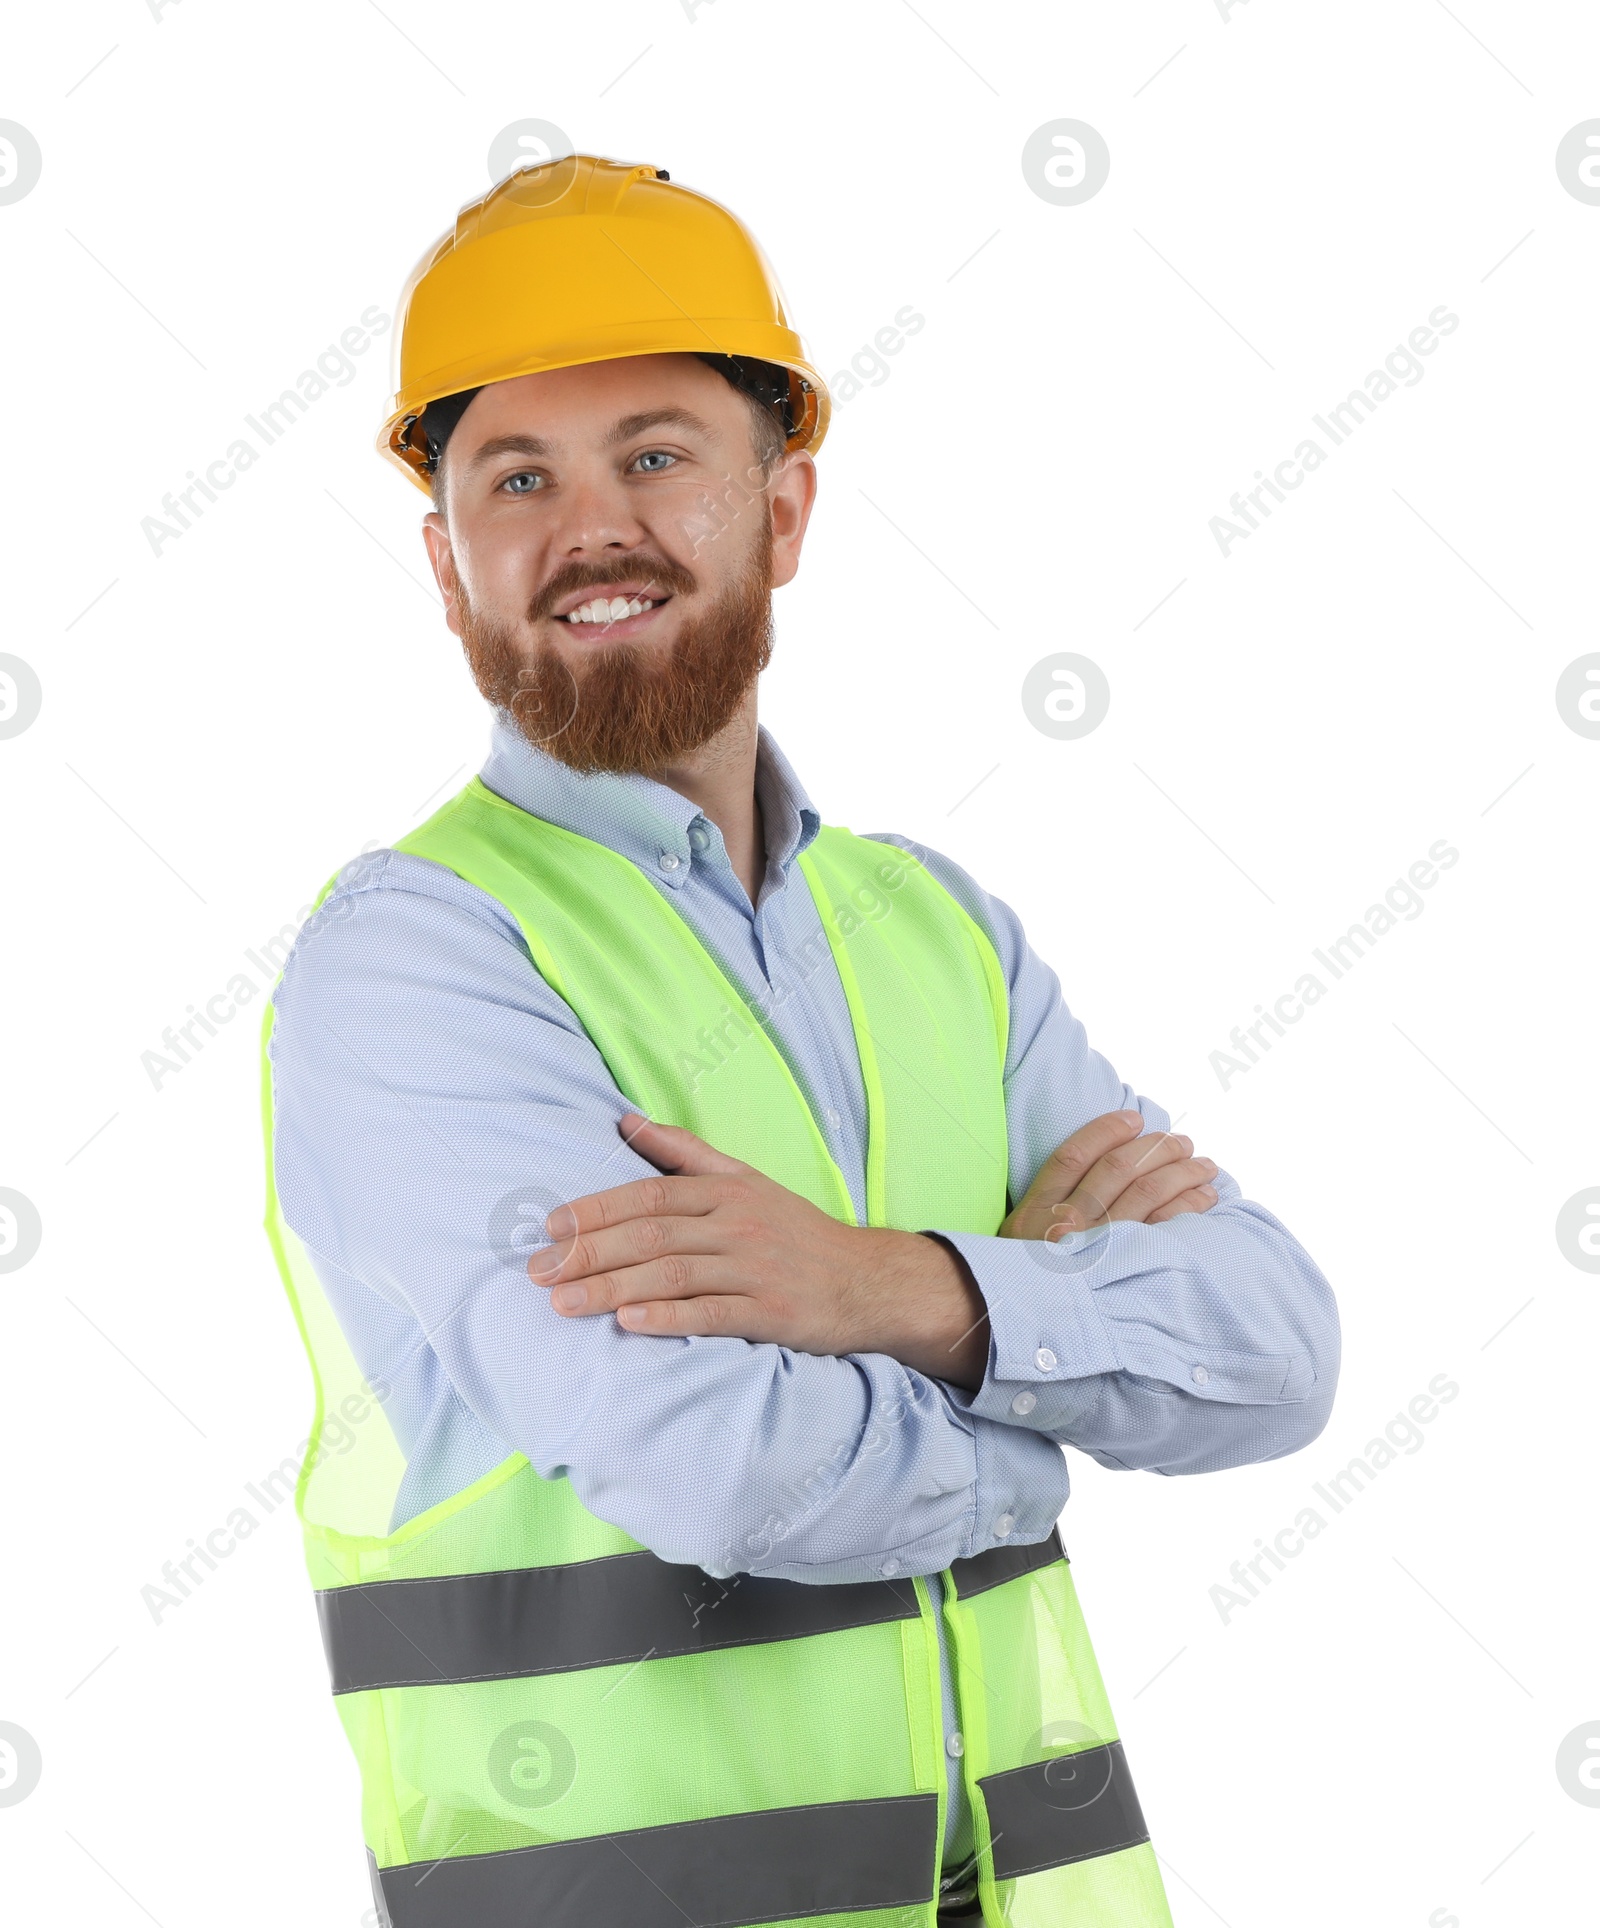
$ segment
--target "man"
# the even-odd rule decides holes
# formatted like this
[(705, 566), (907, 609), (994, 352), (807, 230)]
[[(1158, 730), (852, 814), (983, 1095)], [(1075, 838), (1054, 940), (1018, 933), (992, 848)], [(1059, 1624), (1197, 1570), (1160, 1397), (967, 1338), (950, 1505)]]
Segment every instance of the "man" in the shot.
[(798, 572), (828, 405), (758, 248), (730, 213), (655, 171), (578, 156), (501, 182), (425, 258), (402, 300), (401, 387), (380, 446), (433, 495), (423, 532), (447, 618), (497, 719), (483, 774), (393, 849), (359, 859), (330, 884), (287, 963), (268, 1022), (269, 1223), (316, 1370), (320, 1399), (299, 1500), (338, 1706), (363, 1770), (363, 1817), (379, 1917), (397, 1928), (626, 1928), (767, 1921), (1169, 1924), (1159, 1873), (1054, 1526), (1067, 1497), (1064, 1442), (1113, 1467), (1199, 1473), (1297, 1451), (1326, 1423), (1338, 1364), (1331, 1292), (1294, 1239), (1094, 1054), (1012, 912), (950, 861), (899, 836), (828, 828), (757, 714), (757, 678), (772, 652), (771, 594)]

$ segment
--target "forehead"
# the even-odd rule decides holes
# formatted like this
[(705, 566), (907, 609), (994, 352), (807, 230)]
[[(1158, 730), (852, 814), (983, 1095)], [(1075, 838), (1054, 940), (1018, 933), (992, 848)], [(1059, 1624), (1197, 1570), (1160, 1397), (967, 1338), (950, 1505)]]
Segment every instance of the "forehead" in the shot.
[(742, 399), (727, 381), (691, 354), (657, 354), (617, 359), (532, 374), (486, 386), (472, 399), (452, 438), (452, 454), (468, 454), (489, 438), (515, 432), (539, 437), (555, 448), (589, 446), (604, 442), (620, 419), (662, 408), (679, 408), (698, 418), (709, 439), (720, 441), (739, 418)]

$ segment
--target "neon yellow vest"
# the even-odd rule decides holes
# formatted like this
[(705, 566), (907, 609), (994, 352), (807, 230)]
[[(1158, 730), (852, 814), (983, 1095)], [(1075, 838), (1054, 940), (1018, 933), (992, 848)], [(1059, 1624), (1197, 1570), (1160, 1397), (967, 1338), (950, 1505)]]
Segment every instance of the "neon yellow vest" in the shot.
[[(827, 1921), (834, 1928), (932, 1928), (945, 1818), (946, 1779), (934, 1610), (922, 1578), (820, 1586), (670, 1565), (582, 1506), (565, 1478), (543, 1480), (519, 1452), (451, 1499), (389, 1530), (405, 1458), (333, 1315), (308, 1255), (281, 1215), (272, 1178), (271, 1006), (262, 1035), (269, 1234), (311, 1359), (318, 1404), (296, 1496), (339, 1711), (362, 1773), (363, 1824), (380, 1918), (395, 1928), (672, 1928)], [(539, 972), (576, 1014), (624, 1093), (650, 1117), (682, 1125), (851, 1223), (850, 1191), (787, 1064), (760, 1022), (675, 909), (628, 859), (504, 802), (476, 780), (396, 847), (441, 863), (499, 900), (517, 920)], [(944, 1610), (986, 1920), (1022, 1928), (1171, 1928), (1159, 1874), (1058, 1537), (1037, 1546), (1001, 1547), (944, 1572)], [(913, 857), (829, 826), (799, 859), (849, 1004), (868, 1101), (867, 1215), (873, 1225), (994, 1233), (1006, 1212), (1006, 984), (989, 939)]]

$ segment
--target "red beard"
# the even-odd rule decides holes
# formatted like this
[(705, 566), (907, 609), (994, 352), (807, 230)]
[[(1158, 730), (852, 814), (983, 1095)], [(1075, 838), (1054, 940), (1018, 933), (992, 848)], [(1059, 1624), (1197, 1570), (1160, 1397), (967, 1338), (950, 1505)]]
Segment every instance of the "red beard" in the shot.
[[(650, 771), (695, 750), (726, 726), (773, 652), (771, 507), (762, 495), (763, 527), (739, 576), (680, 636), (663, 662), (648, 646), (628, 643), (597, 649), (574, 670), (546, 643), (530, 659), (512, 627), (474, 611), (458, 584), (462, 645), (478, 687), (487, 701), (510, 714), (524, 738), (581, 773)], [(649, 577), (677, 597), (697, 588), (689, 571), (652, 557), (626, 575), (613, 571), (610, 583)], [(552, 580), (535, 605), (536, 620), (551, 604), (576, 591), (607, 584), (577, 565)]]

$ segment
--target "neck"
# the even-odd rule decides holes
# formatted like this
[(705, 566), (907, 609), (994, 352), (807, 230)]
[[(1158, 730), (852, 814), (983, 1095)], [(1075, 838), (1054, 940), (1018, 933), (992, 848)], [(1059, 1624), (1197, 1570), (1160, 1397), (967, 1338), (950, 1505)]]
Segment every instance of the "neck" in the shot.
[(758, 741), (757, 694), (755, 684), (725, 727), (687, 756), (650, 769), (647, 774), (690, 800), (720, 830), (731, 864), (754, 905), (766, 867), (764, 828), (755, 783)]

